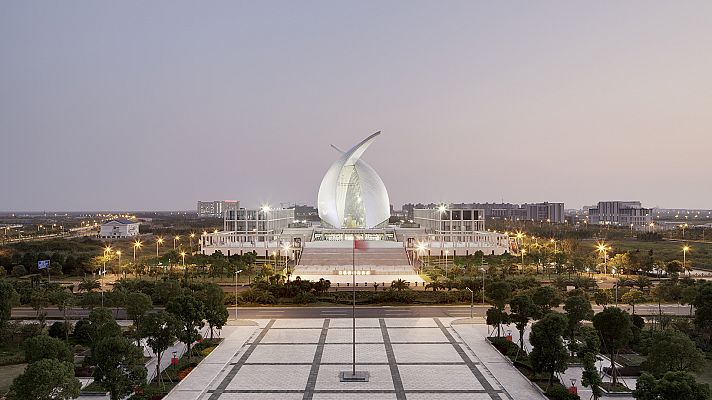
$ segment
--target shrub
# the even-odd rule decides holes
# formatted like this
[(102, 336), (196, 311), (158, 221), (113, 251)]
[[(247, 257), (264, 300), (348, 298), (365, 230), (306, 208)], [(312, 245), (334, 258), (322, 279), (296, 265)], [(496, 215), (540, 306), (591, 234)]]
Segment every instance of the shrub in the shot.
[(25, 267), (22, 265), (15, 265), (12, 269), (12, 273), (11, 271), (12, 276), (17, 277), (27, 275), (27, 271)]
[(56, 338), (63, 338), (67, 337), (69, 330), (69, 326), (63, 322), (58, 321), (52, 324), (49, 329), (49, 336)]
[(316, 296), (313, 294), (309, 292), (299, 292), (294, 298), (294, 303), (301, 304), (307, 304), (316, 302)]
[(202, 357), (206, 357), (217, 347), (215, 346), (211, 346), (213, 347), (208, 347), (204, 349), (202, 349), (199, 353)]
[(95, 330), (90, 321), (86, 319), (83, 319), (78, 321), (75, 325), (73, 335), (74, 339), (80, 344), (88, 345), (92, 340)]
[(44, 335), (39, 335), (37, 336), (28, 338), (24, 341), (22, 346), (24, 350), (27, 363), (32, 363), (44, 359), (55, 359), (59, 361), (73, 362), (74, 358), (71, 350), (68, 345), (61, 340), (56, 338)]
[(576, 394), (569, 393), (567, 389), (563, 386), (559, 385), (555, 385), (548, 389), (545, 394), (549, 399), (554, 400), (580, 400), (580, 397)]

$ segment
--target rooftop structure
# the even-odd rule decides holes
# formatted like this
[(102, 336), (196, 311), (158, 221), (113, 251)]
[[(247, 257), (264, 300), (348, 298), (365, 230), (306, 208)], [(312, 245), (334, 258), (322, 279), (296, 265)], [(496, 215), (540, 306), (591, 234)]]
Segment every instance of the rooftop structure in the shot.
[(390, 216), (390, 202), (384, 183), (374, 169), (364, 161), (360, 159), (364, 152), (380, 133), (380, 130), (345, 152), (333, 147), (342, 153), (341, 157), (333, 163), (325, 175), (321, 183), (318, 194), (318, 209), (319, 215), (324, 225), (335, 228), (373, 228), (383, 226), (387, 223)]

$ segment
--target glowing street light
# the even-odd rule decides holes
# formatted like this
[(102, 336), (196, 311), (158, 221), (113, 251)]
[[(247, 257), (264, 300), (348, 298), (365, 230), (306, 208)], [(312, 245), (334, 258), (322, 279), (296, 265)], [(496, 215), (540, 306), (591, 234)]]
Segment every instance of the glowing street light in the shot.
[(195, 239), (195, 233), (191, 233), (189, 236), (189, 245), (191, 254), (193, 253), (192, 246), (192, 241), (194, 237)]
[(607, 252), (612, 248), (606, 244), (602, 241), (597, 243), (597, 245), (596, 249), (601, 253), (603, 258), (604, 258), (604, 274), (608, 273), (607, 272)]
[(160, 237), (159, 237), (156, 242), (156, 256), (159, 257), (159, 245), (161, 245), (163, 243), (164, 239)]
[(526, 253), (526, 249), (522, 249), (521, 252), (521, 259), (522, 269), (524, 266), (524, 257)]
[(288, 253), (291, 249), (288, 243), (283, 246), (283, 248), (285, 252), (285, 274), (287, 275), (287, 279), (289, 282), (290, 275), (288, 267), (288, 257), (289, 253)]
[(134, 264), (136, 261), (136, 250), (141, 248), (142, 246), (142, 244), (140, 240), (136, 240), (133, 244), (133, 258)]
[(173, 239), (173, 248), (175, 251), (176, 247), (176, 242), (180, 240), (180, 236), (178, 235), (176, 235)]
[(686, 266), (686, 254), (689, 250), (690, 252), (690, 247), (687, 245), (686, 245), (682, 247), (683, 253), (683, 268), (686, 272), (687, 271)]
[(182, 258), (183, 266), (185, 269), (185, 261), (186, 251), (185, 253), (184, 251), (180, 253), (180, 254)]
[(116, 253), (118, 256), (118, 270), (120, 273), (122, 269), (121, 266), (121, 256), (122, 252), (119, 250), (117, 250)]

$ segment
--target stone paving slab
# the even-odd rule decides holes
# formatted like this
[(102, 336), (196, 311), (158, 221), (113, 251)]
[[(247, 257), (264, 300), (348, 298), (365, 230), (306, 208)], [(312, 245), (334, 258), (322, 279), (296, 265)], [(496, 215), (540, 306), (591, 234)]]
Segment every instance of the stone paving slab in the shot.
[(351, 320), (343, 318), (306, 320), (256, 320), (257, 326), (226, 327), (223, 342), (205, 361), (182, 381), (166, 399), (173, 400), (199, 399), (204, 400), (253, 399), (303, 400), (324, 399), (350, 400), (355, 399), (395, 400), (416, 399), (508, 399), (542, 399), (541, 395), (517, 379), (518, 372), (501, 358), (485, 341), (486, 329), (484, 325), (462, 325), (451, 328), (452, 318), (394, 318), (359, 320), (357, 332), (357, 369), (370, 372), (370, 381), (365, 383), (343, 383), (338, 380), (339, 372), (351, 370), (351, 330)]

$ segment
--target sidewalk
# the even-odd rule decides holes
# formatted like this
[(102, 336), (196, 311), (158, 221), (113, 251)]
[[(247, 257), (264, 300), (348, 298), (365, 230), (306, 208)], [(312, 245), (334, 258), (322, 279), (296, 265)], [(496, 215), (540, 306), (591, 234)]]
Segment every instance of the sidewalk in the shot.
[(467, 319), (453, 321), (451, 327), (462, 339), (482, 363), (498, 380), (513, 399), (546, 399), (546, 397), (527, 379), (502, 355), (487, 342), (488, 328), (483, 318), (475, 318), (472, 320)]

